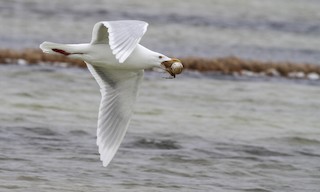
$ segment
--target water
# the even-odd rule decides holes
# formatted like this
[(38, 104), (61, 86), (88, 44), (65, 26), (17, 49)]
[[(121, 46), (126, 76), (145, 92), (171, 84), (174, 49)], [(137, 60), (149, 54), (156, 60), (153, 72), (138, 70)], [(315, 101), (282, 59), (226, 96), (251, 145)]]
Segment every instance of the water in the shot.
[[(230, 77), (186, 71), (174, 80), (163, 79), (164, 74), (148, 72), (143, 82), (129, 130), (116, 156), (107, 168), (102, 167), (95, 142), (97, 116), (100, 98), (97, 84), (87, 70), (41, 66), (0, 65), (0, 192), (39, 191), (43, 192), (80, 191), (137, 191), (141, 192), (186, 191), (271, 192), (320, 191), (320, 118), (319, 81), (293, 80), (266, 77), (262, 78)], [(151, 49), (173, 56), (200, 56), (207, 57), (233, 55), (252, 59), (319, 63), (320, 1), (314, 0), (214, 0), (188, 1), (182, 0), (170, 1), (122, 0), (114, 2), (103, 0), (71, 0), (67, 1), (15, 0), (10, 1), (0, 0), (0, 48), (15, 48), (36, 47), (45, 40), (66, 43), (90, 42), (92, 25), (99, 20), (140, 19), (151, 23), (141, 43)]]
[(163, 79), (161, 74), (148, 72), (142, 86), (128, 133), (113, 161), (107, 168), (103, 168), (98, 156), (95, 138), (98, 107), (100, 98), (97, 84), (86, 69), (68, 69), (44, 66), (12, 66), (0, 66), (1, 95), (0, 100), (0, 191), (40, 191), (44, 192), (65, 191), (284, 191), (317, 191), (320, 187), (320, 134), (319, 123), (320, 101), (317, 97), (320, 93), (319, 84), (301, 80), (297, 83), (281, 79), (275, 81), (271, 79), (256, 81), (245, 79), (235, 79), (212, 75), (205, 75), (187, 72), (179, 78), (172, 80)]
[(144, 0), (121, 0), (117, 1), (97, 0), (88, 1), (84, 0), (70, 0), (66, 1), (56, 0), (45, 1), (39, 0), (26, 0), (22, 1), (16, 0), (0, 0), (0, 24), (5, 27), (0, 27), (0, 36), (1, 48), (12, 48), (19, 49), (27, 47), (36, 47), (45, 40), (64, 43), (68, 42), (73, 43), (90, 42), (92, 27), (99, 20), (136, 19), (144, 20), (150, 23), (149, 29), (142, 40), (142, 44), (153, 50), (178, 57), (193, 56), (211, 57), (236, 55), (240, 57), (261, 60), (305, 62), (320, 64), (320, 43), (319, 39), (320, 31), (320, 1), (314, 0), (213, 0), (199, 0), (195, 1), (175, 0), (150, 1)]

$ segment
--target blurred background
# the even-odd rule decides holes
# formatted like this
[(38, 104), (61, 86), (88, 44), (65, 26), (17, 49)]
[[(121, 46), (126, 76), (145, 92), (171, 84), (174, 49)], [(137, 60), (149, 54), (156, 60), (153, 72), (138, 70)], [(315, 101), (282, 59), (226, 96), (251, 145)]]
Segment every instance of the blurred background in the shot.
[(316, 0), (272, 0), (268, 1), (256, 0), (217, 0), (185, 1), (179, 0), (173, 1), (167, 0), (157, 1), (133, 0), (121, 0), (117, 1), (95, 0), (89, 2), (82, 0), (69, 0), (64, 2), (59, 0), (48, 1), (32, 0), (21, 1), (17, 0), (6, 1), (2, 0), (0, 18), (2, 26), (0, 31), (1, 39), (1, 47), (18, 48), (24, 48), (37, 47), (44, 39), (56, 42), (64, 42), (77, 43), (90, 41), (92, 28), (97, 21), (106, 20), (136, 19), (147, 21), (150, 25), (148, 31), (142, 40), (142, 44), (159, 51), (178, 56), (201, 56), (210, 57), (234, 55), (243, 58), (251, 58), (263, 60), (298, 61), (302, 62), (319, 63), (320, 42), (318, 38), (320, 31), (320, 14), (318, 10), (320, 6), (320, 2)]
[[(36, 65), (27, 65), (23, 60), (14, 61), (14, 65), (0, 65), (0, 191), (163, 191), (257, 191), (261, 192), (276, 191), (317, 191), (320, 187), (320, 99), (319, 80), (297, 79), (251, 75), (247, 76), (226, 76), (221, 74), (186, 70), (174, 80), (163, 79), (164, 74), (149, 71), (145, 75), (129, 130), (115, 158), (107, 168), (102, 167), (95, 142), (96, 126), (100, 95), (98, 85), (86, 69), (68, 68), (40, 62)], [(212, 59), (218, 57), (232, 56), (260, 61), (306, 63), (320, 66), (320, 1), (316, 0), (178, 0), (172, 1), (120, 0), (116, 1), (98, 0), (49, 0), (0, 0), (0, 49), (21, 50), (28, 48), (36, 49), (44, 41), (63, 43), (90, 43), (93, 25), (98, 21), (129, 19), (143, 20), (149, 23), (148, 30), (140, 44), (163, 54), (184, 58)]]

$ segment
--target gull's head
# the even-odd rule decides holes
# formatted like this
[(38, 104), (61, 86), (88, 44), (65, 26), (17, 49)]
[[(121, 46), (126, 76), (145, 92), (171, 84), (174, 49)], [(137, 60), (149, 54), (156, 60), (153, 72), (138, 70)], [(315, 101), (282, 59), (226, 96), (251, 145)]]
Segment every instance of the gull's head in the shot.
[(183, 66), (180, 60), (175, 58), (170, 58), (163, 55), (159, 55), (158, 57), (161, 64), (160, 63), (160, 67), (167, 71), (174, 79), (176, 75), (181, 73), (183, 69)]

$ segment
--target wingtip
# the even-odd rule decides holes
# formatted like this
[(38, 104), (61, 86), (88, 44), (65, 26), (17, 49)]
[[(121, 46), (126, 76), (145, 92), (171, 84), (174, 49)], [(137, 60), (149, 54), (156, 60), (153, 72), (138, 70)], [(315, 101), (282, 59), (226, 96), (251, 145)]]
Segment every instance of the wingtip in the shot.
[(109, 163), (104, 163), (104, 161), (102, 165), (105, 169), (107, 167)]
[(123, 63), (125, 61), (125, 57), (124, 59), (123, 57), (119, 59), (119, 63)]
[(112, 159), (111, 157), (111, 159), (109, 158), (105, 159), (100, 161), (102, 161), (102, 165), (103, 167), (107, 167), (110, 163)]

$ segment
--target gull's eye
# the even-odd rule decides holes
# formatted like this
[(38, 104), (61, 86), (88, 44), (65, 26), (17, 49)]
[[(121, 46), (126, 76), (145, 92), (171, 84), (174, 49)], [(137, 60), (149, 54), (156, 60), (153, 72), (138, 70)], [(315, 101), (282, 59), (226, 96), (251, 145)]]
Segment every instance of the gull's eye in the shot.
[(157, 58), (161, 59), (164, 57), (160, 56)]

